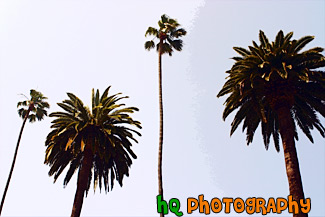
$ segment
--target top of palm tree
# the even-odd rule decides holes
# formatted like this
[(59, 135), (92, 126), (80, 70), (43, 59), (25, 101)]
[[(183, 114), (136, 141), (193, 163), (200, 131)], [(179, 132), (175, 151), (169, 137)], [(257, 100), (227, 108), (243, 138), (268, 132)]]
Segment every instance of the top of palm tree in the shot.
[(179, 37), (185, 36), (187, 32), (182, 28), (177, 28), (181, 25), (176, 21), (178, 20), (170, 18), (168, 16), (164, 14), (158, 22), (159, 29), (157, 29), (153, 27), (148, 27), (147, 32), (146, 30), (145, 36), (151, 35), (155, 37), (151, 40), (146, 42), (145, 43), (145, 49), (150, 50), (156, 46), (154, 40), (155, 38), (159, 38), (159, 42), (157, 44), (157, 52), (159, 52), (159, 47), (162, 46), (161, 53), (161, 54), (168, 53), (170, 57), (171, 56), (172, 56), (173, 49), (178, 50), (176, 51), (181, 51), (183, 46), (183, 42)]
[[(298, 40), (290, 40), (293, 34), (292, 31), (284, 36), (282, 29), (277, 35), (274, 42), (270, 42), (262, 30), (259, 34), (260, 45), (253, 41), (253, 46), (249, 46), (248, 49), (234, 46), (234, 50), (241, 56), (232, 58), (236, 61), (231, 69), (227, 72), (229, 75), (226, 82), (221, 90), (217, 95), (218, 97), (230, 94), (225, 102), (225, 109), (223, 113), (224, 120), (232, 112), (238, 108), (237, 112), (232, 123), (231, 135), (243, 120), (243, 132), (246, 128), (247, 140), (247, 144), (252, 142), (254, 133), (261, 122), (265, 146), (267, 149), (272, 134), (275, 142), (276, 149), (279, 150), (279, 129), (276, 111), (280, 108), (286, 106), (290, 109), (292, 117), (308, 138), (313, 142), (313, 140), (310, 130), (315, 127), (324, 138), (325, 130), (318, 118), (316, 112), (320, 113), (324, 118), (325, 114), (325, 73), (321, 69), (325, 64), (325, 59), (321, 52), (325, 49), (317, 47), (301, 52), (304, 46), (314, 39), (313, 35), (303, 37)], [(294, 137), (298, 139), (297, 132)]]
[[(47, 117), (47, 113), (46, 109), (50, 107), (48, 103), (44, 101), (44, 100), (48, 99), (42, 93), (31, 88), (30, 93), (30, 99), (20, 102), (17, 103), (17, 108), (22, 107), (18, 111), (19, 116), (24, 119), (26, 116), (28, 113), (28, 120), (31, 122), (35, 122), (37, 120), (42, 120), (46, 115)], [(29, 115), (28, 110), (30, 110), (30, 111)]]
[[(68, 165), (70, 165), (64, 180), (64, 185), (67, 185), (75, 171), (79, 168), (82, 162), (85, 146), (90, 145), (94, 156), (92, 167), (93, 169), (94, 191), (98, 183), (101, 190), (103, 180), (105, 190), (109, 192), (109, 179), (112, 190), (115, 178), (121, 186), (124, 175), (129, 176), (129, 168), (132, 163), (130, 155), (135, 159), (138, 158), (131, 149), (132, 144), (131, 141), (137, 142), (132, 133), (142, 136), (135, 130), (128, 127), (132, 125), (138, 128), (141, 128), (140, 122), (134, 120), (128, 115), (139, 109), (135, 107), (123, 107), (125, 104), (117, 104), (120, 100), (127, 97), (119, 97), (120, 93), (109, 96), (108, 92), (110, 88), (109, 86), (100, 97), (99, 89), (96, 92), (92, 91), (92, 105), (91, 110), (83, 104), (83, 103), (78, 97), (71, 93), (67, 93), (69, 98), (58, 104), (65, 112), (54, 112), (49, 115), (56, 118), (52, 122), (52, 130), (48, 135), (45, 143), (47, 147), (46, 152), (45, 163), (50, 165), (49, 176), (54, 175), (55, 182), (59, 176)], [(89, 178), (88, 192), (90, 186), (91, 178)]]

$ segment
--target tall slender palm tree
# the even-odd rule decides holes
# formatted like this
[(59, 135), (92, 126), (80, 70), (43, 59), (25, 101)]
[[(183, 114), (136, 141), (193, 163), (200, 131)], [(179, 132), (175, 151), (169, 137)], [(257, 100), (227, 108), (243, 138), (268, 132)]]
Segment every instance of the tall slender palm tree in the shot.
[[(163, 197), (162, 174), (162, 160), (163, 138), (163, 112), (162, 89), (162, 55), (167, 53), (171, 56), (174, 49), (181, 52), (183, 45), (183, 41), (178, 38), (186, 35), (186, 31), (182, 28), (178, 28), (180, 25), (176, 19), (169, 18), (165, 13), (158, 22), (159, 29), (154, 28), (149, 26), (146, 32), (145, 36), (151, 35), (155, 37), (151, 40), (145, 42), (145, 49), (150, 50), (153, 48), (157, 47), (158, 57), (158, 62), (159, 84), (159, 103), (160, 119), (159, 142), (158, 167), (158, 175), (159, 195)], [(154, 39), (155, 41), (156, 37), (159, 41), (156, 46), (155, 44)]]
[[(264, 33), (261, 30), (259, 34), (260, 45), (253, 41), (253, 46), (249, 46), (249, 50), (238, 47), (234, 47), (235, 51), (240, 54), (240, 57), (234, 57), (235, 63), (229, 71), (226, 71), (229, 75), (226, 82), (218, 95), (218, 97), (230, 94), (225, 103), (225, 109), (223, 113), (223, 118), (226, 119), (229, 114), (237, 109), (238, 110), (231, 125), (231, 135), (235, 131), (243, 120), (243, 132), (246, 128), (247, 140), (247, 145), (252, 142), (255, 131), (260, 123), (265, 146), (268, 150), (271, 135), (273, 136), (275, 147), (278, 153), (280, 149), (279, 142), (279, 133), (281, 137), (284, 153), (286, 169), (288, 180), (290, 193), (294, 200), (298, 201), (305, 198), (304, 195), (301, 177), (295, 144), (295, 139), (298, 140), (298, 135), (296, 129), (296, 123), (312, 143), (313, 139), (310, 130), (315, 127), (324, 138), (325, 136), (325, 130), (318, 118), (317, 113), (324, 117), (325, 113), (325, 73), (320, 68), (325, 66), (325, 58), (321, 53), (324, 48), (317, 47), (301, 52), (300, 52), (304, 46), (314, 39), (313, 35), (303, 37), (298, 40), (290, 40), (293, 34), (292, 31), (284, 36), (283, 32), (279, 31), (274, 42), (270, 43)], [(300, 212), (293, 216), (307, 216), (307, 214)]]
[(140, 122), (133, 120), (128, 114), (139, 110), (134, 107), (123, 107), (125, 104), (117, 104), (120, 100), (127, 97), (119, 97), (120, 93), (109, 96), (108, 94), (110, 87), (108, 87), (101, 96), (98, 89), (95, 94), (93, 88), (92, 93), (92, 106), (91, 110), (83, 104), (81, 100), (72, 93), (67, 93), (69, 99), (57, 104), (65, 111), (51, 113), (49, 117), (55, 117), (50, 128), (54, 128), (48, 135), (45, 143), (47, 147), (45, 158), (45, 164), (50, 165), (49, 176), (54, 175), (54, 182), (69, 164), (69, 168), (64, 179), (64, 185), (68, 184), (74, 172), (78, 169), (78, 174), (77, 187), (71, 217), (80, 216), (84, 197), (88, 193), (93, 176), (94, 191), (99, 183), (100, 191), (103, 183), (106, 192), (113, 188), (115, 178), (122, 187), (122, 183), (124, 175), (129, 176), (129, 168), (132, 163), (131, 157), (135, 159), (138, 158), (131, 149), (131, 140), (137, 142), (132, 133), (142, 136), (135, 130), (128, 127), (132, 125), (141, 129)]
[(29, 120), (29, 122), (34, 122), (37, 120), (42, 120), (47, 114), (46, 108), (47, 109), (49, 108), (49, 104), (43, 100), (47, 99), (48, 98), (44, 97), (42, 93), (32, 89), (30, 91), (30, 99), (20, 102), (18, 102), (17, 107), (23, 107), (18, 110), (19, 117), (20, 116), (23, 120), (23, 121), (19, 135), (13, 159), (12, 165), (10, 171), (5, 188), (2, 199), (0, 207), (0, 216), (2, 211), (2, 210), (9, 185), (12, 175), (15, 164), (19, 146), (24, 127), (27, 120)]

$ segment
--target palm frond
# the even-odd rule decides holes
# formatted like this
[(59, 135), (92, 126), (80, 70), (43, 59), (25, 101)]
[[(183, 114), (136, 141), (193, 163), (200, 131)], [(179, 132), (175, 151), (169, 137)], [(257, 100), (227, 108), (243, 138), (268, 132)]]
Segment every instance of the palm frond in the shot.
[(236, 52), (244, 57), (245, 57), (251, 54), (251, 52), (244, 48), (238, 47), (233, 47), (233, 48)]
[(170, 34), (171, 37), (174, 38), (178, 38), (186, 35), (187, 33), (185, 29), (181, 28), (173, 30), (172, 30)]
[(158, 37), (158, 30), (157, 29), (152, 27), (148, 27), (147, 32), (146, 30), (145, 37), (147, 37), (149, 35), (154, 35), (152, 36)]
[(183, 41), (179, 39), (177, 40), (178, 39), (174, 40), (170, 40), (169, 38), (168, 42), (170, 43), (171, 47), (178, 51), (182, 51), (183, 43)]
[(148, 51), (155, 47), (155, 45), (154, 41), (150, 40), (152, 41), (146, 41), (144, 46), (147, 51), (148, 49)]
[(297, 53), (307, 44), (313, 40), (314, 38), (314, 36), (305, 36), (303, 37), (297, 41), (296, 46), (295, 44), (294, 52)]

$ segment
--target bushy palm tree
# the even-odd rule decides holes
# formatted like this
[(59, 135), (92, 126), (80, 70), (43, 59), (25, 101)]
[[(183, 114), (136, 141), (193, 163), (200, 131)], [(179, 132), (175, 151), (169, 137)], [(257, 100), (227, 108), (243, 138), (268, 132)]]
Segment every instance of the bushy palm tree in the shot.
[[(304, 195), (302, 183), (295, 144), (295, 139), (298, 140), (298, 135), (296, 129), (296, 123), (312, 143), (313, 139), (310, 130), (316, 128), (324, 138), (325, 130), (318, 118), (317, 113), (324, 117), (325, 113), (325, 73), (321, 69), (325, 64), (325, 58), (321, 53), (324, 48), (317, 47), (301, 52), (302, 48), (315, 38), (312, 36), (307, 36), (303, 37), (298, 40), (290, 40), (293, 34), (292, 31), (284, 36), (283, 32), (279, 31), (274, 42), (270, 43), (264, 33), (261, 30), (259, 34), (260, 45), (253, 41), (253, 46), (249, 46), (249, 50), (238, 47), (234, 47), (235, 51), (240, 54), (240, 57), (234, 57), (235, 62), (231, 69), (227, 72), (229, 75), (226, 82), (218, 95), (218, 97), (230, 94), (225, 102), (225, 109), (223, 113), (223, 118), (226, 119), (231, 112), (238, 110), (231, 125), (231, 135), (243, 121), (243, 131), (246, 130), (247, 138), (247, 145), (253, 141), (253, 137), (256, 130), (260, 123), (265, 146), (268, 150), (271, 135), (273, 137), (276, 150), (280, 151), (279, 140), (279, 135), (281, 136), (285, 159), (286, 169), (289, 185), (290, 195), (297, 201), (304, 199)], [(307, 214), (300, 213), (293, 216), (307, 216)]]
[[(159, 142), (158, 165), (158, 175), (159, 195), (163, 197), (162, 174), (162, 160), (163, 138), (163, 112), (162, 89), (162, 55), (167, 53), (171, 56), (174, 49), (181, 52), (183, 45), (183, 41), (179, 38), (186, 35), (186, 31), (182, 28), (179, 28), (180, 24), (178, 23), (176, 19), (169, 18), (165, 13), (158, 22), (159, 29), (152, 27), (148, 27), (147, 32), (146, 30), (145, 36), (155, 36), (152, 40), (145, 42), (145, 49), (150, 50), (155, 47), (157, 48), (158, 56), (159, 90), (159, 103), (160, 119)], [(159, 41), (156, 46), (154, 40), (157, 38)]]
[(129, 175), (129, 168), (132, 163), (131, 157), (135, 159), (138, 158), (131, 149), (131, 141), (137, 142), (132, 133), (142, 136), (135, 130), (128, 127), (132, 125), (141, 129), (140, 122), (134, 120), (128, 115), (139, 109), (132, 107), (124, 107), (124, 104), (117, 104), (120, 100), (127, 97), (119, 97), (120, 93), (109, 96), (108, 94), (110, 87), (108, 87), (101, 96), (98, 89), (95, 94), (92, 89), (92, 106), (91, 110), (83, 104), (81, 100), (72, 93), (67, 93), (69, 99), (57, 104), (65, 111), (51, 113), (49, 117), (56, 117), (52, 122), (52, 130), (48, 135), (45, 143), (47, 147), (46, 152), (45, 161), (50, 167), (49, 176), (54, 175), (54, 182), (69, 164), (69, 168), (64, 179), (64, 185), (68, 184), (74, 172), (78, 169), (78, 176), (77, 187), (71, 217), (80, 216), (84, 196), (87, 195), (93, 176), (94, 191), (98, 185), (101, 190), (103, 183), (106, 192), (113, 188), (114, 178), (122, 186), (123, 177)]
[(0, 216), (2, 211), (2, 210), (9, 185), (15, 164), (16, 159), (20, 142), (24, 127), (27, 120), (29, 120), (29, 122), (34, 122), (37, 120), (42, 120), (47, 114), (46, 109), (50, 108), (48, 103), (44, 101), (48, 98), (44, 97), (42, 93), (32, 89), (30, 91), (30, 99), (20, 102), (18, 102), (17, 107), (23, 107), (18, 110), (19, 117), (20, 116), (23, 120), (23, 121), (19, 135), (14, 155), (12, 164), (6, 185), (3, 195), (0, 207)]

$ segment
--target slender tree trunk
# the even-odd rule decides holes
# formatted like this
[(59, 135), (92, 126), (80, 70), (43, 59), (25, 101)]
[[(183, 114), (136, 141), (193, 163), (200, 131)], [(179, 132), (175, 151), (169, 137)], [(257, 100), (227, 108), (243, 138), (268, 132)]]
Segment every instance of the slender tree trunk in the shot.
[(71, 217), (79, 217), (81, 212), (84, 196), (85, 191), (86, 191), (89, 179), (89, 175), (91, 171), (93, 159), (93, 154), (91, 148), (89, 144), (86, 144), (86, 147), (85, 147), (83, 159), (81, 167), (79, 170), (78, 174), (77, 189), (75, 195), (74, 202), (72, 210)]
[[(159, 195), (161, 195), (161, 196), (162, 201), (164, 199), (163, 194), (163, 190), (162, 171), (162, 161), (163, 141), (163, 110), (162, 91), (162, 51), (161, 53), (163, 41), (164, 40), (160, 39), (158, 67), (159, 77), (159, 104), (160, 118), (159, 137), (159, 143), (158, 162), (158, 177)], [(164, 217), (164, 213), (160, 213), (160, 217)]]
[[(292, 195), (294, 199), (299, 205), (300, 199), (305, 199), (303, 189), (298, 159), (295, 145), (294, 136), (294, 125), (290, 110), (287, 106), (283, 106), (279, 108), (278, 107), (277, 112), (280, 132), (283, 145), (286, 169), (288, 180), (289, 185), (290, 195)], [(294, 217), (306, 217), (309, 215), (304, 213), (299, 212), (299, 214), (293, 214)]]
[(28, 109), (25, 117), (22, 124), (18, 139), (14, 155), (12, 165), (10, 171), (5, 188), (2, 199), (0, 207), (0, 217), (1, 215), (1, 214), (5, 199), (6, 195), (9, 185), (12, 175), (14, 168), (17, 155), (20, 142), (24, 127), (30, 112), (33, 107), (33, 105), (30, 105)]

